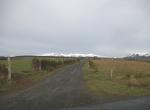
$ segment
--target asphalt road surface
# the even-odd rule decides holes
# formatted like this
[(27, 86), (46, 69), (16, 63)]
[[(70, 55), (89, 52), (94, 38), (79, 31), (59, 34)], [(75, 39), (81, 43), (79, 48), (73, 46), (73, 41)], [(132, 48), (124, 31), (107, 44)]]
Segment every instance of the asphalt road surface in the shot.
[(35, 85), (34, 86), (27, 89), (19, 92), (15, 94), (11, 95), (0, 96), (0, 110), (150, 110), (150, 97), (147, 97), (139, 99), (125, 101), (121, 101), (112, 103), (103, 104), (99, 104), (102, 99), (91, 94), (86, 87), (82, 75), (82, 69), (83, 63), (77, 63), (79, 64), (74, 64), (70, 66), (65, 67), (59, 71), (57, 71), (54, 75), (49, 77)]

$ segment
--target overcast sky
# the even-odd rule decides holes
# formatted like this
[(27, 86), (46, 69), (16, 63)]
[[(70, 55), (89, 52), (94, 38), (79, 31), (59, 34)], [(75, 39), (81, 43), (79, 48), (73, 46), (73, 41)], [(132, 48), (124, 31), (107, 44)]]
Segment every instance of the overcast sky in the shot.
[(104, 56), (124, 56), (136, 52), (150, 52), (150, 0), (0, 0), (0, 55), (15, 55), (32, 54), (49, 53), (53, 52), (58, 53), (89, 53), (98, 54)]

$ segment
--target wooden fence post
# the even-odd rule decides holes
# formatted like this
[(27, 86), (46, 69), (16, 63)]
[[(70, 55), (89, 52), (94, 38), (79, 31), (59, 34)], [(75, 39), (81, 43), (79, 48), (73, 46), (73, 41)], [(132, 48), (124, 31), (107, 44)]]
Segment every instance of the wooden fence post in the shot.
[(8, 81), (11, 81), (11, 71), (12, 73), (11, 68), (11, 60), (9, 56), (8, 58)]
[(113, 69), (111, 69), (110, 72), (110, 78), (112, 81), (113, 73)]

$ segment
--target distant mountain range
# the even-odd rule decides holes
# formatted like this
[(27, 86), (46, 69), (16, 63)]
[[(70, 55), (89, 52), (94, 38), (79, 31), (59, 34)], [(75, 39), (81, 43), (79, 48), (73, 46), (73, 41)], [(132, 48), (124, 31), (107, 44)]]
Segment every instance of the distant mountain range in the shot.
[(135, 54), (131, 54), (126, 57), (125, 58), (125, 59), (134, 60), (149, 60), (150, 62), (150, 54), (148, 53), (133, 53)]
[[(67, 54), (61, 53), (45, 53), (43, 54), (31, 55), (27, 55), (13, 56), (10, 57), (28, 57), (41, 56), (45, 56), (60, 57), (90, 57), (105, 58), (112, 58), (110, 57), (102, 56), (94, 54), (86, 54), (72, 53)], [(120, 59), (124, 58), (122, 59), (133, 60), (146, 60), (150, 61), (150, 54), (148, 53), (135, 53), (131, 54), (125, 57), (111, 57), (114, 58), (122, 58)], [(0, 59), (5, 59), (8, 57), (4, 56), (0, 56)]]
[[(96, 57), (101, 58), (105, 56), (102, 56), (94, 54), (86, 54), (72, 53), (67, 54), (61, 53), (44, 53), (44, 54), (30, 55), (25, 55), (13, 56), (10, 57), (28, 57), (41, 56), (45, 56), (58, 57)], [(7, 56), (0, 56), (0, 59), (5, 59), (9, 56), (5, 57)]]
[(41, 54), (37, 56), (57, 56), (70, 57), (105, 57), (103, 56), (102, 56), (94, 54), (86, 54), (72, 53), (67, 54), (61, 53), (44, 53), (46, 54)]

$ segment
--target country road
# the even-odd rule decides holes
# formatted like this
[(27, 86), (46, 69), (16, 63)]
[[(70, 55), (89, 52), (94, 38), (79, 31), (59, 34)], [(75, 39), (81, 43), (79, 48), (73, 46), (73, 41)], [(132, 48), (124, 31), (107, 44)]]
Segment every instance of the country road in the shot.
[(115, 103), (102, 104), (98, 105), (99, 101), (100, 98), (97, 97), (91, 94), (86, 87), (82, 75), (82, 69), (83, 63), (77, 63), (72, 65), (63, 68), (55, 73), (54, 75), (49, 77), (35, 85), (34, 86), (22, 91), (18, 92), (17, 94), (11, 95), (0, 96), (0, 110), (150, 110), (150, 98), (148, 97), (145, 98), (126, 101), (114, 102)]
[(74, 64), (70, 66), (65, 67), (53, 75), (33, 87), (19, 93), (15, 95), (7, 96), (0, 97), (0, 110), (52, 110), (65, 108), (72, 107), (81, 106), (85, 106), (91, 104), (95, 104), (96, 102), (96, 97), (91, 96), (91, 95), (87, 90), (84, 85), (84, 82), (82, 78), (82, 67), (83, 63), (79, 63), (81, 64)]

